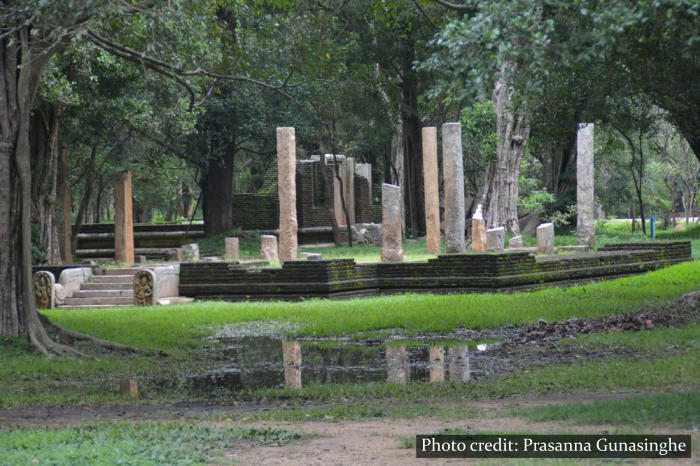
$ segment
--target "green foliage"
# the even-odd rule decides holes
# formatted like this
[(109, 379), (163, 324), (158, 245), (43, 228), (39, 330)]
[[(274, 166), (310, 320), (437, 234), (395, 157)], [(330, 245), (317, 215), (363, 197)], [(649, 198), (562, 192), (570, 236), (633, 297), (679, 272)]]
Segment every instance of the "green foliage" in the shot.
[(700, 392), (679, 394), (670, 394), (634, 397), (618, 400), (596, 401), (592, 403), (580, 403), (554, 404), (522, 410), (516, 413), (530, 421), (540, 422), (553, 420), (566, 421), (576, 424), (598, 424), (631, 425), (637, 427), (664, 426), (692, 430), (700, 424)]
[(300, 438), (299, 434), (281, 429), (253, 428), (224, 428), (175, 423), (123, 422), (110, 422), (67, 428), (24, 428), (7, 430), (0, 435), (0, 457), (9, 464), (65, 464), (80, 465), (113, 464), (144, 465), (173, 464), (184, 465), (209, 464), (226, 449), (232, 448), (237, 440), (250, 440), (263, 444), (281, 444)]

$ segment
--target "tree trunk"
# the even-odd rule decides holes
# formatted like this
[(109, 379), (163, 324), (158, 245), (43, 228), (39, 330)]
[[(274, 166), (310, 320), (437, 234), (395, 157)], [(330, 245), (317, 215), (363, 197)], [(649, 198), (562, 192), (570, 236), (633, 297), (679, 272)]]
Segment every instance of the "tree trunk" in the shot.
[(518, 185), (520, 165), (530, 131), (528, 110), (526, 104), (522, 103), (516, 105), (512, 98), (514, 89), (508, 82), (509, 77), (516, 71), (516, 64), (510, 60), (504, 59), (501, 64), (501, 70), (492, 95), (497, 120), (496, 129), (499, 139), (497, 147), (497, 158), (489, 191), (489, 200), (486, 218), (488, 228), (507, 226), (515, 235), (519, 234), (519, 228), (517, 210), (519, 192)]
[(417, 234), (425, 234), (425, 221), (424, 204), (422, 187), (421, 120), (418, 108), (418, 80), (416, 72), (413, 68), (415, 57), (415, 43), (410, 43), (405, 47), (403, 55), (401, 87), (401, 120), (403, 139), (404, 172), (401, 185), (404, 198), (404, 206), (406, 229)]
[(47, 262), (53, 264), (61, 263), (60, 251), (58, 249), (58, 230), (56, 226), (55, 210), (57, 189), (58, 159), (58, 145), (60, 104), (50, 104), (43, 101), (32, 114), (30, 126), (30, 144), (32, 167), (31, 171), (32, 179), (32, 215), (34, 224), (39, 226), (40, 248), (44, 254)]
[(73, 262), (72, 257), (72, 243), (71, 239), (72, 235), (72, 206), (70, 186), (68, 153), (64, 146), (60, 151), (58, 175), (58, 194), (60, 198), (59, 209), (60, 228), (59, 228), (61, 257), (63, 264), (70, 264)]
[(233, 228), (233, 183), (234, 151), (228, 151), (221, 160), (212, 160), (200, 182), (202, 193), (202, 201), (205, 232), (207, 236), (220, 234)]

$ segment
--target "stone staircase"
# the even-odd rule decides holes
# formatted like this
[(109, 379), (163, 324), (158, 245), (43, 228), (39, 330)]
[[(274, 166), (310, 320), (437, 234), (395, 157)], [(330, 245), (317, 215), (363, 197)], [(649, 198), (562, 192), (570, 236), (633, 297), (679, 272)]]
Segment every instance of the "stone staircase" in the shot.
[(102, 307), (125, 306), (134, 305), (133, 282), (135, 273), (143, 268), (116, 268), (112, 269), (100, 269), (86, 282), (81, 284), (79, 290), (74, 292), (73, 296), (65, 299), (65, 304), (59, 307)]

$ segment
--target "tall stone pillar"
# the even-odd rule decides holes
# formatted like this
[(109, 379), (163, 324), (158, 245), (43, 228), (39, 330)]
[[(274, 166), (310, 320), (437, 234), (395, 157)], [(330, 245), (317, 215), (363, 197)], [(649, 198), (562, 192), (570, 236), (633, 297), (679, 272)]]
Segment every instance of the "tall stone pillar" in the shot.
[(423, 161), (424, 183), (424, 192), (426, 223), (426, 249), (429, 254), (438, 254), (441, 252), (440, 243), (440, 218), (439, 195), (438, 165), (437, 158), (437, 131), (435, 127), (426, 127), (422, 129), (422, 145)]
[(130, 266), (134, 265), (134, 247), (133, 224), (132, 201), (132, 189), (131, 174), (128, 170), (115, 175), (114, 181), (115, 217), (115, 261), (120, 264)]
[(401, 212), (401, 187), (384, 183), (382, 186), (382, 238), (381, 262), (403, 262)]
[(443, 173), (445, 197), (445, 229), (447, 253), (465, 253), (465, 220), (463, 163), (461, 129), (460, 123), (444, 123), (442, 127), (443, 161)]
[(580, 123), (577, 134), (577, 235), (578, 243), (587, 246), (593, 247), (595, 242), (595, 235), (594, 182), (594, 123)]
[(278, 169), (279, 217), (279, 258), (282, 263), (297, 259), (297, 234), (296, 185), (295, 179), (296, 173), (295, 130), (291, 127), (280, 127), (276, 129), (277, 141)]

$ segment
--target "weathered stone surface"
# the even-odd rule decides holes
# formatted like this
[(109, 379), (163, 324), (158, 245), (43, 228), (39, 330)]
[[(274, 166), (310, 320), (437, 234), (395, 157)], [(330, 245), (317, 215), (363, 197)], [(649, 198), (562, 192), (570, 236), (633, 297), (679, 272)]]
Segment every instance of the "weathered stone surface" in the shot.
[(222, 257), (218, 256), (208, 256), (201, 258), (202, 263), (203, 262), (211, 262), (209, 263), (216, 262), (224, 262), (224, 260)]
[[(343, 199), (348, 210), (348, 215), (351, 225), (355, 222), (354, 201), (354, 177), (355, 169), (354, 158), (339, 154), (335, 155), (335, 162), (337, 162), (337, 168), (334, 163), (333, 154), (327, 154), (326, 159), (329, 166), (333, 168), (332, 172), (332, 181), (334, 189), (334, 211), (338, 225), (347, 225), (346, 217), (343, 208), (342, 200)], [(340, 182), (336, 175), (336, 167)], [(341, 199), (341, 184), (343, 198)]]
[(388, 345), (386, 348), (387, 374), (387, 383), (406, 384), (410, 379), (410, 368), (406, 351), (406, 345), (400, 345), (396, 346), (392, 345)]
[(482, 205), (479, 203), (472, 217), (472, 251), (477, 252), (485, 252), (487, 248), (486, 241), (486, 227), (482, 212)]
[(154, 293), (156, 301), (163, 298), (168, 298), (177, 297), (179, 293), (179, 280), (180, 264), (168, 265), (156, 267), (153, 270), (155, 277)]
[(590, 123), (581, 123), (579, 127), (577, 134), (577, 237), (579, 244), (593, 246), (595, 242), (595, 233), (594, 222), (595, 218), (594, 193), (594, 124)]
[(115, 261), (120, 264), (130, 266), (134, 264), (134, 247), (133, 224), (132, 201), (132, 190), (131, 173), (127, 171), (116, 174), (114, 178), (114, 197), (115, 201), (114, 206), (115, 212), (114, 216), (115, 222)]
[(135, 256), (135, 262), (138, 263), (146, 263), (147, 261), (147, 257), (144, 255), (139, 255)]
[(517, 235), (512, 237), (509, 241), (509, 248), (518, 248), (523, 247), (523, 240), (522, 235)]
[(37, 308), (42, 309), (51, 309), (55, 308), (55, 277), (51, 272), (45, 271), (39, 271), (34, 274), (33, 279), (33, 287)]
[(283, 362), (285, 385), (290, 388), (302, 388), (302, 374), (301, 370), (302, 360), (301, 347), (299, 342), (289, 341), (282, 341)]
[(438, 164), (437, 155), (437, 129), (434, 127), (426, 127), (422, 129), (422, 143), (423, 163), (424, 185), (424, 193), (426, 224), (426, 249), (429, 254), (439, 254), (441, 251), (440, 238), (440, 217), (439, 194)]
[(306, 255), (307, 260), (312, 261), (318, 261), (323, 259), (323, 258), (322, 254), (318, 253), (310, 253)]
[(133, 282), (134, 288), (134, 304), (138, 306), (150, 306), (156, 304), (155, 287), (156, 278), (154, 272), (148, 269), (142, 269), (135, 273)]
[(537, 227), (537, 253), (542, 254), (554, 254), (554, 228), (552, 223), (544, 223)]
[(273, 235), (261, 235), (261, 255), (263, 260), (272, 261), (279, 261), (278, 248), (277, 237)]
[(486, 247), (487, 251), (504, 251), (505, 237), (506, 231), (504, 227), (499, 227), (486, 230)]
[(64, 287), (65, 297), (72, 297), (75, 291), (80, 290), (80, 284), (88, 281), (93, 274), (92, 267), (77, 267), (79, 268), (64, 269), (59, 276), (59, 283)]
[(199, 262), (199, 248), (197, 243), (190, 243), (192, 244), (183, 245), (181, 248), (182, 252), (182, 256), (183, 262)]
[(179, 262), (183, 262), (183, 252), (181, 248), (174, 248), (167, 251), (167, 260), (170, 261)]
[(373, 223), (363, 223), (359, 224), (352, 225), (353, 241), (359, 244), (378, 245), (382, 245), (382, 225)]
[(401, 221), (402, 217), (401, 206), (401, 187), (384, 183), (382, 186), (382, 205), (383, 209), (382, 220), (382, 239), (381, 262), (403, 262), (402, 237), (402, 226)]
[(64, 304), (65, 302), (66, 295), (66, 291), (64, 287), (59, 283), (55, 283), (54, 288), (54, 292), (55, 306), (60, 306)]
[(470, 367), (468, 346), (464, 345), (452, 346), (448, 348), (448, 356), (449, 380), (455, 382), (466, 382), (470, 380)]
[(461, 129), (460, 123), (444, 123), (442, 127), (443, 161), (443, 171), (445, 204), (445, 227), (446, 249), (447, 253), (465, 253), (465, 220), (463, 163)]
[(229, 237), (224, 239), (225, 245), (225, 259), (228, 261), (240, 261), (240, 255), (239, 238), (235, 237)]
[(436, 347), (429, 347), (429, 378), (430, 382), (443, 382), (445, 379), (445, 352), (444, 347)]
[(297, 232), (298, 228), (296, 202), (296, 164), (295, 131), (293, 127), (282, 127), (277, 129), (278, 180), (279, 208), (279, 257), (282, 262), (297, 260)]

